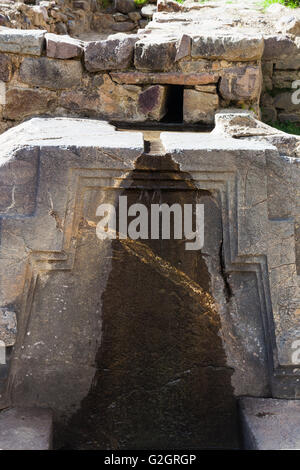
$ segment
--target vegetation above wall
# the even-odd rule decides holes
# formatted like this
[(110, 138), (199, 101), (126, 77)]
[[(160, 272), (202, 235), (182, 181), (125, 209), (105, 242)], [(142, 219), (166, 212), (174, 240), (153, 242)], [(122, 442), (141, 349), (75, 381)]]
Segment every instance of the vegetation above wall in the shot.
[(274, 4), (278, 3), (291, 8), (296, 8), (300, 7), (300, 0), (263, 0), (263, 4), (264, 8), (266, 8), (273, 4)]
[(267, 123), (271, 126), (277, 129), (287, 133), (296, 135), (300, 135), (300, 128), (299, 124), (290, 122), (284, 122), (286, 123), (278, 122), (279, 121), (275, 122)]

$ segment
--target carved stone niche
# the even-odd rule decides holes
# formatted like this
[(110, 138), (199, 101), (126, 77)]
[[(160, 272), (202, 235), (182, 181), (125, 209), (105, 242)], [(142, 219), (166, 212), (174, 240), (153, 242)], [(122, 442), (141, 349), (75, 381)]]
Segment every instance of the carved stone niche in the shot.
[[(299, 396), (299, 366), (297, 362), (297, 343), (300, 339), (299, 318), (300, 299), (296, 257), (298, 240), (295, 220), (299, 220), (299, 161), (280, 156), (276, 148), (268, 143), (239, 140), (214, 134), (162, 133), (161, 140), (165, 150), (162, 155), (146, 155), (142, 133), (117, 131), (108, 124), (97, 121), (58, 118), (54, 119), (33, 119), (0, 136), (0, 213), (1, 217), (0, 308), (17, 314), (17, 338), (9, 364), (8, 376), (2, 380), (1, 406), (40, 406), (54, 409), (56, 447), (87, 448), (156, 448), (161, 449), (237, 447), (236, 398), (240, 396), (294, 398)], [(151, 203), (203, 203), (205, 212), (205, 244), (200, 251), (186, 251), (184, 240), (99, 240), (96, 235), (96, 208), (102, 203), (118, 204), (119, 195), (127, 195), (129, 204), (141, 202), (150, 207)]]

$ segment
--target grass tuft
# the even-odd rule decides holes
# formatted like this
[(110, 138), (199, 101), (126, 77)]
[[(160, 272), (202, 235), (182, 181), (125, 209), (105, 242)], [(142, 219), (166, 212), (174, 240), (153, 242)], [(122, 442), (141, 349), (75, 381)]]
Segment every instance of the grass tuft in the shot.
[(263, 0), (262, 5), (264, 9), (268, 8), (270, 5), (278, 3), (291, 8), (296, 8), (300, 7), (300, 0)]
[(277, 129), (287, 133), (296, 135), (300, 135), (300, 123), (284, 122), (286, 123), (275, 121), (277, 122), (270, 122), (267, 124)]
[(148, 3), (148, 0), (134, 0), (135, 5), (139, 7), (143, 6)]

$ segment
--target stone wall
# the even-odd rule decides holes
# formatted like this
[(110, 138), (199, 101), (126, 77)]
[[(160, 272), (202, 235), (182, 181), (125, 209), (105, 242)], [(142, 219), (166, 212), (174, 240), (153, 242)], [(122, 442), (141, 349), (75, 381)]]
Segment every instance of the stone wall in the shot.
[(271, 36), (265, 40), (265, 47), (263, 59), (263, 74), (264, 80), (261, 101), (262, 117), (264, 121), (269, 122), (276, 121), (300, 123), (300, 107), (299, 100), (293, 102), (292, 96), (300, 87), (300, 37), (294, 38), (284, 35), (280, 36)]
[[(261, 109), (264, 121), (281, 120), (299, 122), (299, 106), (292, 103), (292, 83), (299, 79), (300, 57), (300, 43), (297, 30), (280, 27), (278, 33), (271, 34), (278, 21), (278, 16), (255, 14), (248, 22), (244, 20), (239, 30), (233, 30), (232, 18), (235, 13), (231, 5), (207, 4), (186, 2), (183, 6), (172, 0), (160, 0), (152, 22), (136, 32), (109, 34), (118, 25), (127, 25), (120, 11), (109, 15), (115, 23), (104, 22), (106, 13), (94, 12), (102, 19), (96, 28), (98, 32), (95, 40), (84, 41), (65, 35), (48, 34), (46, 30), (0, 29), (0, 132), (34, 115), (59, 116), (77, 116), (103, 118), (111, 121), (134, 122), (173, 120), (172, 109), (176, 108), (184, 123), (212, 125), (216, 111), (223, 108), (232, 107), (253, 110), (259, 118)], [(115, 1), (115, 8), (124, 12), (132, 0)], [(126, 14), (135, 14), (135, 26), (143, 25), (135, 10)], [(88, 10), (83, 9), (85, 18), (89, 18)]]
[(49, 34), (45, 31), (8, 29), (2, 28), (0, 32), (0, 94), (1, 131), (2, 131), (33, 115), (79, 116), (103, 118), (113, 121), (132, 121), (139, 122), (151, 120), (160, 121), (167, 113), (171, 86), (183, 86), (183, 102), (177, 104), (182, 108), (184, 122), (212, 124), (217, 109), (231, 105), (254, 109), (257, 113), (261, 86), (261, 73), (260, 60), (263, 50), (263, 38), (257, 37), (199, 36), (179, 33), (167, 34), (146, 29), (134, 35), (116, 34), (100, 41), (84, 42), (69, 37)]

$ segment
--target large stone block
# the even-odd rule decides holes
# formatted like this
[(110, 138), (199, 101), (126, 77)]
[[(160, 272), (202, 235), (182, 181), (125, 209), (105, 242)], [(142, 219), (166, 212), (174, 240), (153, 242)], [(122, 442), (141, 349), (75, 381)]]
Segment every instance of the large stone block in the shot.
[(153, 71), (169, 71), (174, 64), (176, 55), (176, 40), (172, 40), (161, 37), (154, 37), (152, 38), (146, 38), (137, 42), (135, 46), (135, 66), (138, 70)]
[(10, 119), (18, 121), (26, 117), (49, 112), (51, 109), (51, 104), (55, 103), (56, 95), (49, 90), (12, 87), (7, 90), (6, 94), (5, 107), (3, 111), (3, 114), (6, 119)]
[[(278, 148), (281, 155), (297, 156), (297, 147), (300, 142), (300, 137), (285, 133), (256, 119), (253, 112), (244, 110), (232, 109), (225, 109), (217, 113), (215, 120), (215, 127), (213, 134), (230, 136), (236, 139), (241, 138), (245, 138), (268, 142)], [(284, 168), (285, 166), (279, 158), (278, 162)], [(279, 186), (277, 183), (277, 188), (282, 186), (283, 182), (282, 180)], [(284, 198), (282, 193), (280, 199)], [(276, 203), (279, 204), (279, 199)]]
[(274, 35), (270, 36), (265, 36), (264, 41), (264, 45), (263, 60), (269, 60), (274, 59), (276, 60), (287, 57), (297, 54), (297, 46), (294, 40), (287, 36), (281, 35)]
[(262, 84), (262, 78), (260, 66), (246, 66), (244, 67), (237, 67), (226, 69), (226, 71), (221, 79), (219, 89), (221, 96), (226, 100), (238, 101), (247, 100), (254, 100), (259, 98)]
[(23, 30), (4, 28), (0, 30), (0, 52), (8, 52), (18, 54), (26, 54), (40, 56), (42, 52), (44, 44), (44, 38), (47, 31), (35, 30)]
[(14, 408), (5, 410), (0, 413), (0, 450), (49, 450), (52, 448), (53, 422), (52, 410), (39, 408)]
[(263, 53), (264, 44), (262, 36), (251, 37), (238, 34), (204, 34), (198, 37), (193, 37), (192, 44), (192, 49), (191, 53), (192, 57), (215, 59), (224, 59), (234, 61), (247, 61), (260, 59)]
[(183, 120), (186, 122), (202, 122), (211, 123), (214, 121), (214, 117), (215, 113), (218, 108), (219, 104), (219, 99), (217, 94), (208, 93), (200, 91), (189, 89), (184, 89), (183, 110)]
[(137, 36), (128, 36), (124, 34), (117, 34), (119, 35), (114, 35), (105, 40), (95, 42), (91, 42), (86, 45), (84, 54), (85, 66), (89, 72), (120, 69), (129, 68), (133, 59), (134, 46), (138, 39)]
[(22, 63), (20, 69), (20, 80), (30, 85), (44, 87), (52, 89), (64, 89), (79, 85), (82, 77), (82, 66), (80, 62), (75, 60), (64, 61), (46, 58), (46, 57), (40, 58), (25, 58)]
[(147, 88), (139, 94), (138, 103), (140, 111), (144, 114), (150, 119), (157, 120), (159, 121), (165, 115), (167, 110), (166, 105), (167, 91), (167, 87), (162, 86), (158, 85), (154, 85)]

